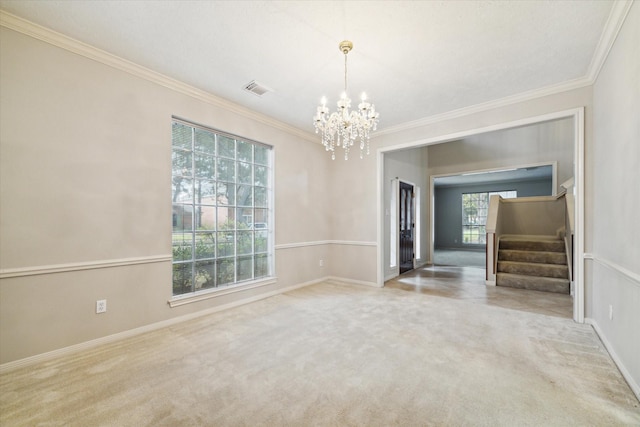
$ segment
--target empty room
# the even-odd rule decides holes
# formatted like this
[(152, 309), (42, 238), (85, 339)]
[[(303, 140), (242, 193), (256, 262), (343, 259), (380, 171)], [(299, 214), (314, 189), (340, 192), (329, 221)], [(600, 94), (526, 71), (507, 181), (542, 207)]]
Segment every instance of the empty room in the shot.
[(640, 426), (640, 234), (638, 230), (640, 159), (640, 6), (633, 0), (611, 1), (87, 1), (0, 0), (0, 426), (521, 426)]

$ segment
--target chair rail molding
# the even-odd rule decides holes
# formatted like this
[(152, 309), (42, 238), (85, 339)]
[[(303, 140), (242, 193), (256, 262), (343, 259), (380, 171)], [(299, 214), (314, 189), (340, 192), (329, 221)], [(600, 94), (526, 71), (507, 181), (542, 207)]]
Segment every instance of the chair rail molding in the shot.
[(358, 241), (336, 240), (319, 240), (321, 241), (316, 241), (298, 242), (292, 243), (276, 244), (275, 247), (276, 250), (296, 248), (303, 247), (317, 246), (324, 245), (336, 245), (359, 246), (376, 246), (378, 242), (364, 241)]
[(631, 282), (637, 286), (640, 286), (640, 274), (631, 271), (624, 267), (623, 267), (616, 263), (594, 254), (590, 253), (584, 253), (584, 260), (589, 260), (606, 267), (611, 270), (616, 272), (628, 278)]
[(134, 265), (155, 263), (172, 261), (172, 255), (157, 255), (141, 257), (135, 257), (72, 263), (14, 268), (0, 269), (0, 279), (28, 276), (61, 273), (85, 270), (119, 267)]

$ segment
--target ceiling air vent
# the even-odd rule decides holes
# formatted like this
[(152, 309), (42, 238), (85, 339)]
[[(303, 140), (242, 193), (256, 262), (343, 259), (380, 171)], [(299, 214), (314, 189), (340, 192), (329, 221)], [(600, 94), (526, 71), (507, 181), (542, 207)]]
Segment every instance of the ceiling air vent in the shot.
[(273, 89), (270, 88), (261, 83), (254, 80), (244, 86), (243, 89), (254, 94), (258, 96), (261, 96), (268, 92), (273, 92)]

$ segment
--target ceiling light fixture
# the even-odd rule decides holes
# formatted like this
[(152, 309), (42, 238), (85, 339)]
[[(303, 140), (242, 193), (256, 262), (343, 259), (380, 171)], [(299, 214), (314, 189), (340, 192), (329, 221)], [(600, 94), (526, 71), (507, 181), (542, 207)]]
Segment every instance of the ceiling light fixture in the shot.
[(337, 103), (337, 111), (329, 114), (329, 110), (326, 106), (326, 100), (324, 96), (321, 101), (322, 105), (318, 106), (314, 121), (316, 132), (322, 134), (322, 142), (326, 150), (331, 152), (331, 156), (334, 161), (336, 146), (344, 149), (345, 160), (348, 159), (349, 151), (357, 139), (359, 143), (361, 159), (364, 153), (369, 154), (369, 133), (376, 130), (379, 114), (375, 110), (375, 105), (366, 102), (366, 94), (362, 94), (358, 110), (350, 111), (351, 101), (347, 94), (347, 55), (353, 48), (352, 42), (346, 40), (339, 43), (339, 49), (344, 55), (345, 60), (344, 85), (344, 91)]

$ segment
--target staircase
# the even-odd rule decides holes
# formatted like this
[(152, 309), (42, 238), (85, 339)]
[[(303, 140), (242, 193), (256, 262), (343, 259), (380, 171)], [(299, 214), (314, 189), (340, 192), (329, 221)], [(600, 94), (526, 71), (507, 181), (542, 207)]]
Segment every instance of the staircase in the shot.
[(554, 236), (523, 236), (511, 235), (501, 237), (499, 242), (496, 285), (517, 288), (550, 292), (569, 294), (570, 290), (569, 276), (564, 241)]

